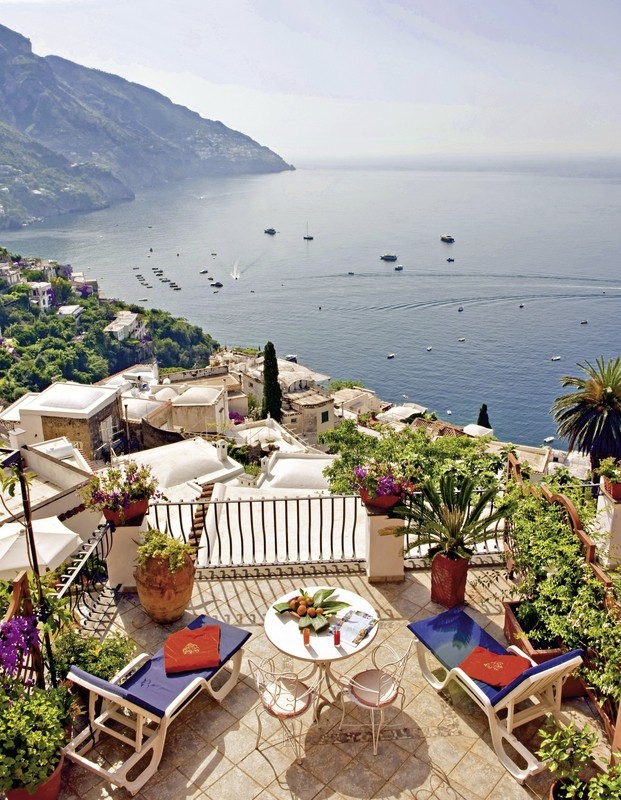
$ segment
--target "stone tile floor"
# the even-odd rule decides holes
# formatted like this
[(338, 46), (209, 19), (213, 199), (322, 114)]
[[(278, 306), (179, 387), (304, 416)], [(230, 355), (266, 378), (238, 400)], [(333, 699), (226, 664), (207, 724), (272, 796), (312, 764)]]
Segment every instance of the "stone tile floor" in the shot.
[[(204, 692), (179, 715), (171, 727), (158, 773), (134, 796), (148, 800), (195, 798), (202, 800), (290, 800), (386, 799), (415, 798), (422, 800), (518, 800), (547, 798), (551, 777), (546, 770), (521, 786), (503, 769), (491, 747), (486, 717), (458, 687), (439, 695), (423, 679), (413, 650), (407, 665), (404, 682), (406, 700), (402, 714), (396, 706), (387, 713), (388, 724), (396, 728), (382, 737), (376, 757), (362, 720), (350, 719), (354, 728), (339, 734), (340, 708), (328, 707), (321, 713), (319, 726), (306, 719), (305, 758), (298, 765), (277, 724), (263, 716), (265, 738), (255, 750), (257, 696), (248, 670), (248, 660), (277, 655), (263, 631), (263, 616), (274, 599), (303, 585), (337, 585), (365, 597), (379, 612), (380, 622), (375, 644), (387, 640), (401, 653), (412, 640), (407, 623), (445, 610), (430, 602), (428, 571), (407, 571), (404, 583), (369, 585), (365, 575), (352, 568), (307, 572), (303, 577), (275, 572), (258, 577), (197, 580), (189, 613), (175, 626), (158, 626), (145, 616), (135, 595), (126, 595), (120, 600), (110, 624), (127, 630), (142, 651), (155, 652), (170, 632), (184, 626), (194, 613), (205, 613), (250, 630), (239, 683), (219, 705)], [(466, 610), (495, 637), (503, 642), (502, 600), (508, 598), (512, 588), (500, 568), (470, 568)], [(76, 764), (64, 764), (61, 800), (130, 797), (126, 791), (105, 782)], [(584, 699), (565, 702), (564, 707), (575, 719), (595, 721), (594, 711)], [(342, 669), (351, 672), (367, 660), (374, 645), (343, 663)], [(536, 742), (537, 720), (521, 728), (523, 741)], [(99, 748), (108, 760), (120, 757), (115, 745)]]

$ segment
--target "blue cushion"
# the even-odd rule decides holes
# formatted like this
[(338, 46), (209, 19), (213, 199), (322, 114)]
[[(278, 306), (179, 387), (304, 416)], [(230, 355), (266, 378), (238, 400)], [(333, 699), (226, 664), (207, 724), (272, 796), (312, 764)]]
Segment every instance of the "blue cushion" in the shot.
[[(506, 654), (507, 650), (490, 635), (463, 610), (456, 608), (411, 624), (407, 626), (448, 671), (457, 667), (472, 651), (477, 645), (499, 654)], [(583, 655), (581, 650), (574, 650), (542, 664), (528, 668), (508, 685), (499, 689), (479, 680), (471, 679), (488, 698), (491, 705), (495, 705), (526, 678), (546, 670), (555, 665), (569, 660), (577, 654)]]
[(192, 629), (208, 624), (220, 626), (220, 644), (221, 666), (188, 672), (165, 675), (163, 647), (150, 659), (124, 681), (120, 686), (97, 678), (75, 667), (71, 668), (68, 678), (71, 678), (71, 672), (86, 679), (95, 686), (105, 689), (143, 708), (159, 717), (163, 716), (167, 707), (179, 696), (181, 692), (197, 678), (203, 678), (208, 682), (219, 670), (244, 644), (251, 635), (250, 632), (201, 614), (187, 626)]

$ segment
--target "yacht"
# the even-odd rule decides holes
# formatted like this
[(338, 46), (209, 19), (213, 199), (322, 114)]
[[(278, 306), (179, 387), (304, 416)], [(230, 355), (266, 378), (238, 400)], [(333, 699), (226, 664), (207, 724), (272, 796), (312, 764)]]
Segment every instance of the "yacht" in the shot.
[(264, 229), (264, 233), (270, 235), (274, 235), (276, 234), (276, 230), (273, 228), (266, 228), (268, 229)]
[(206, 274), (208, 273), (208, 269), (202, 269), (199, 274)]
[(551, 361), (559, 361), (561, 360), (561, 356), (558, 356), (558, 355), (551, 358)]
[(402, 271), (404, 266), (399, 264), (394, 267), (395, 271)]
[(458, 311), (461, 312), (463, 312), (464, 308), (462, 304), (461, 306), (458, 307)]
[(395, 357), (395, 353), (388, 353), (387, 355), (387, 359), (394, 359)]
[(460, 342), (465, 342), (465, 337), (461, 337), (457, 340)]
[(550, 436), (543, 439), (543, 442), (547, 444), (548, 444), (555, 440), (553, 439), (556, 437), (552, 436)]
[(397, 255), (387, 253), (380, 256), (380, 259), (389, 262), (393, 262), (397, 261)]
[(445, 234), (440, 237), (440, 238), (442, 242), (448, 243), (452, 243), (455, 241), (453, 236), (449, 234)]

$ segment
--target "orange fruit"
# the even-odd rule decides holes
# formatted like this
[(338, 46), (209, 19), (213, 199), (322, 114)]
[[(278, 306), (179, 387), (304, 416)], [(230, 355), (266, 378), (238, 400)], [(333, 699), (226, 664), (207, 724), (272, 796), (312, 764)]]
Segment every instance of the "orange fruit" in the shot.
[(321, 615), (325, 614), (324, 613), (324, 609), (321, 607), (315, 608), (316, 614)]
[(315, 608), (311, 607), (309, 607), (308, 606), (307, 611), (308, 616), (312, 618), (315, 617), (317, 613)]
[(307, 607), (302, 604), (298, 606), (297, 612), (299, 616), (305, 616), (307, 613)]
[(289, 603), (290, 610), (291, 609), (295, 611), (295, 610), (297, 606), (297, 601), (296, 599), (292, 599)]

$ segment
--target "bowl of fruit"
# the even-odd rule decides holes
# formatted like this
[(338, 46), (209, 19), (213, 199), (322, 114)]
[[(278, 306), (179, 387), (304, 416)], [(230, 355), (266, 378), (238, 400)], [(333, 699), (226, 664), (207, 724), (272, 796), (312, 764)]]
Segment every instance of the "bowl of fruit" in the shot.
[(317, 633), (329, 628), (331, 617), (335, 616), (338, 612), (348, 607), (348, 603), (328, 598), (333, 595), (336, 590), (331, 588), (321, 588), (311, 593), (302, 589), (288, 600), (273, 605), (274, 610), (279, 613), (288, 613), (298, 620), (300, 630), (307, 628)]

